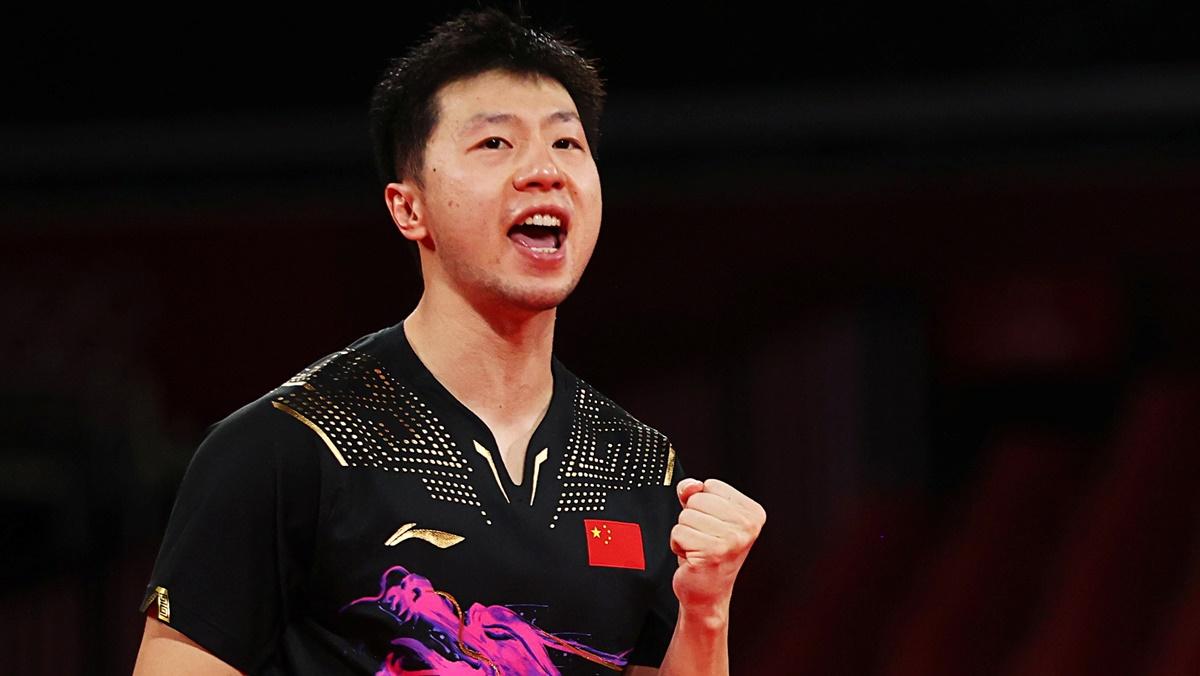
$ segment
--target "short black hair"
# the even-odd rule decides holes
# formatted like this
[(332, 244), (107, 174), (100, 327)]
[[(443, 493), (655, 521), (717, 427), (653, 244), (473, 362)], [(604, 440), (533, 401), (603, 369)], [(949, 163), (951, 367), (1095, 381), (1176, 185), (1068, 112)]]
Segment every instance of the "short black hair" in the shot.
[(603, 82), (593, 61), (581, 55), (574, 40), (528, 27), (523, 21), (493, 8), (467, 11), (437, 26), (405, 56), (391, 60), (372, 95), (369, 117), (377, 170), (383, 185), (411, 178), (419, 183), (426, 144), (437, 122), (438, 110), (436, 94), (446, 85), (493, 69), (520, 75), (542, 76), (554, 79), (564, 87), (576, 105), (590, 147), (594, 155), (599, 143), (599, 121), (605, 96)]

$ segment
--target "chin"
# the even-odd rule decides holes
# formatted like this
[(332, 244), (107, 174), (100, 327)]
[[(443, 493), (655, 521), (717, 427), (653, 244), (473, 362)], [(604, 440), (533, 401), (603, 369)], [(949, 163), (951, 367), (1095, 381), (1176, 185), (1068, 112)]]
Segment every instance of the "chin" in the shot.
[(540, 312), (555, 309), (566, 300), (568, 294), (527, 294), (522, 297), (516, 298), (510, 298), (509, 302), (525, 310), (533, 312)]
[(516, 306), (531, 312), (540, 312), (555, 309), (565, 301), (573, 291), (577, 280), (565, 285), (553, 287), (510, 289), (503, 294), (509, 304)]

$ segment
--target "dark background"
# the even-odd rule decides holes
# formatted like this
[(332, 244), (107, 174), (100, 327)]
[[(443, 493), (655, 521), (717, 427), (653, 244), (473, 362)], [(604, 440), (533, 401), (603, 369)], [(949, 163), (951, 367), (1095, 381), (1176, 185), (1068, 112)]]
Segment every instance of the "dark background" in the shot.
[[(1126, 1), (1093, 6), (983, 2), (959, 9), (881, 8), (863, 1), (783, 10), (763, 3), (719, 10), (596, 3), (525, 3), (541, 24), (572, 24), (610, 83), (599, 161), (605, 188), (605, 231), (583, 284), (560, 311), (556, 351), (573, 370), (672, 438), (690, 473), (727, 479), (764, 504), (770, 519), (737, 584), (731, 649), (736, 673), (877, 674), (1197, 674), (1200, 664), (1200, 446), (1197, 441), (1200, 147), (1200, 46), (1195, 13), (1174, 12), (1164, 3)], [(386, 10), (311, 13), (297, 6), (266, 17), (204, 9), (18, 17), (7, 29), (0, 130), (0, 342), (6, 362), (0, 388), (0, 503), (4, 558), (0, 600), (0, 666), (7, 673), (128, 673), (142, 628), (136, 609), (181, 475), (206, 426), (358, 336), (402, 320), (420, 294), (415, 270), (387, 215), (372, 170), (364, 110), (384, 63), (463, 2), (416, 8), (404, 3)]]

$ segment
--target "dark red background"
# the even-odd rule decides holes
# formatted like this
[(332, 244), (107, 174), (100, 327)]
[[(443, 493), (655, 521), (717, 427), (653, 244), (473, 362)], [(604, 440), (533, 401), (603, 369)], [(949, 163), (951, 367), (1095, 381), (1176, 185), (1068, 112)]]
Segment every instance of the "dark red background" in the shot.
[[(787, 22), (763, 9), (679, 13), (530, 3), (535, 15), (570, 20), (605, 63), (612, 96), (601, 153), (606, 212), (600, 246), (582, 285), (559, 313), (557, 352), (576, 372), (672, 438), (690, 474), (726, 478), (765, 505), (770, 519), (737, 584), (732, 643), (735, 673), (906, 674), (1184, 674), (1200, 670), (1200, 467), (1196, 451), (1200, 152), (1200, 62), (1184, 18), (1151, 3), (1076, 10), (1046, 6), (1024, 12), (985, 3), (968, 15), (876, 9), (853, 3)], [(316, 29), (290, 16), (255, 27), (199, 16), (194, 26), (137, 31), (83, 20), (37, 22), (18, 40), (1, 133), (11, 151), (0, 163), (0, 269), (6, 366), (0, 392), (0, 503), (4, 510), (5, 583), (0, 589), (0, 663), (8, 673), (128, 673), (142, 628), (136, 608), (181, 472), (205, 427), (325, 353), (407, 315), (419, 293), (415, 269), (387, 217), (371, 172), (364, 120), (366, 95), (386, 56), (401, 50), (439, 11), (337, 18)], [(349, 39), (381, 50), (363, 58), (332, 47)]]

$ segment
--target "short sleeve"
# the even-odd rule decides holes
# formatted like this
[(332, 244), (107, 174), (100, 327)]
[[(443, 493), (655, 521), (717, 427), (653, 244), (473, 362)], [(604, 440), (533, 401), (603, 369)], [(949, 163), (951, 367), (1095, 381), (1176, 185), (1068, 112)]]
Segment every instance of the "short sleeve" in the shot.
[[(629, 664), (658, 668), (661, 663), (669, 646), (678, 616), (678, 603), (673, 590), (673, 577), (678, 565), (675, 555), (668, 548), (666, 559), (659, 567), (650, 611), (645, 616), (636, 644), (629, 657)], [(688, 476), (677, 460), (674, 469), (670, 494), (670, 503), (662, 508), (667, 512), (667, 533), (678, 521), (678, 515), (681, 510), (676, 493), (677, 484)]]
[(256, 671), (269, 659), (288, 617), (295, 611), (299, 593), (311, 564), (315, 530), (320, 504), (320, 464), (311, 432), (262, 400), (243, 408), (215, 426), (193, 456), (177, 496), (141, 609), (186, 635), (225, 662), (242, 671)]

